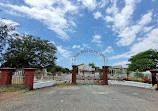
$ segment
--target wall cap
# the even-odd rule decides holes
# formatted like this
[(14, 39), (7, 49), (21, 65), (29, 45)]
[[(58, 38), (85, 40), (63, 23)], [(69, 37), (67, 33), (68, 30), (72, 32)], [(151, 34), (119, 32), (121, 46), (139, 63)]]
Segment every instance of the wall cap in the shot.
[(154, 70), (150, 70), (150, 72), (157, 72), (158, 74), (158, 69), (152, 69)]
[(36, 70), (36, 68), (23, 68), (23, 70)]
[(6, 67), (2, 67), (1, 69), (0, 67), (0, 70), (15, 70), (15, 68)]

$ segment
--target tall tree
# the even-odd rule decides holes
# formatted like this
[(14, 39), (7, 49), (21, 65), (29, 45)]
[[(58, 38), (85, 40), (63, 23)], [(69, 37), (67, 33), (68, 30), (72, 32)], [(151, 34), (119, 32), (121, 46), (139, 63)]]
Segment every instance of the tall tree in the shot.
[(38, 37), (34, 37), (30, 35), (25, 34), (21, 36), (17, 34), (14, 34), (14, 38), (13, 39), (9, 41), (9, 46), (7, 50), (3, 55), (3, 59), (6, 61), (2, 64), (2, 66), (9, 67), (40, 67), (40, 68), (44, 67), (53, 66), (55, 63), (55, 58), (56, 60), (55, 54), (57, 49), (56, 48), (50, 41), (46, 40), (42, 40)]
[(10, 20), (4, 19), (0, 19), (0, 54), (2, 54), (2, 51), (6, 45), (7, 41), (12, 37), (11, 34), (12, 36), (11, 32), (14, 30), (15, 30), (15, 28), (19, 26), (19, 24), (14, 22)]
[(131, 71), (137, 71), (135, 70), (144, 71), (153, 69), (158, 68), (158, 51), (156, 50), (151, 50), (150, 48), (150, 50), (143, 52), (140, 53), (132, 57), (127, 61), (129, 61), (132, 63), (128, 64), (128, 70)]

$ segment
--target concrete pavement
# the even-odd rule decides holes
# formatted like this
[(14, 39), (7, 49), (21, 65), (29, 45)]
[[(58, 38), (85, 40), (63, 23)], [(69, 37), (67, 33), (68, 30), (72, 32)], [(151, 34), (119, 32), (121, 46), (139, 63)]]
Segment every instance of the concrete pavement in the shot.
[(133, 87), (123, 86), (117, 86), (111, 85), (107, 86), (99, 85), (95, 85), (89, 86), (82, 85), (78, 86), (73, 86), (61, 87), (57, 86), (55, 87), (51, 87), (35, 90), (23, 93), (10, 99), (5, 100), (0, 102), (0, 111), (154, 111), (158, 110), (158, 91), (152, 90)]

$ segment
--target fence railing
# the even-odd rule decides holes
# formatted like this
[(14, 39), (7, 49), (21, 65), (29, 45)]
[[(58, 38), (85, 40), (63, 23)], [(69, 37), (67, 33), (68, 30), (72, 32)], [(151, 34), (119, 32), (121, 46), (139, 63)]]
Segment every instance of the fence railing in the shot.
[(24, 71), (16, 71), (18, 72), (14, 72), (12, 76), (12, 84), (17, 84), (15, 85), (20, 84), (24, 84), (24, 79), (25, 75), (24, 77)]
[(40, 82), (51, 81), (53, 80), (58, 81), (65, 81), (69, 82), (70, 81), (71, 83), (72, 75), (70, 74), (64, 74), (60, 73), (62, 74), (52, 74), (42, 75), (38, 74), (40, 75), (36, 74), (34, 77), (34, 83)]

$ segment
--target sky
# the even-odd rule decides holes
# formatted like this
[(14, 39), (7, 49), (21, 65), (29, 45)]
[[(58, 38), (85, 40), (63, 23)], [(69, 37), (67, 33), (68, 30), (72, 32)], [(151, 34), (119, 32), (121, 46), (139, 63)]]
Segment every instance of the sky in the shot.
[[(0, 0), (0, 18), (5, 18), (7, 24), (11, 23), (21, 25), (14, 31), (21, 34), (26, 33), (32, 35), (51, 41), (57, 48), (58, 50), (56, 55), (58, 59), (57, 58), (56, 64), (61, 66), (66, 67), (71, 69), (72, 61), (72, 57), (77, 53), (83, 50), (90, 49), (98, 51), (104, 54), (109, 61), (105, 64), (109, 66), (121, 65), (127, 68), (128, 60), (131, 56), (150, 49), (154, 49), (158, 50), (158, 0)], [(104, 65), (103, 58), (96, 54), (90, 53), (86, 53), (78, 56), (76, 60), (76, 65), (81, 64), (95, 63), (95, 65), (100, 67)]]

